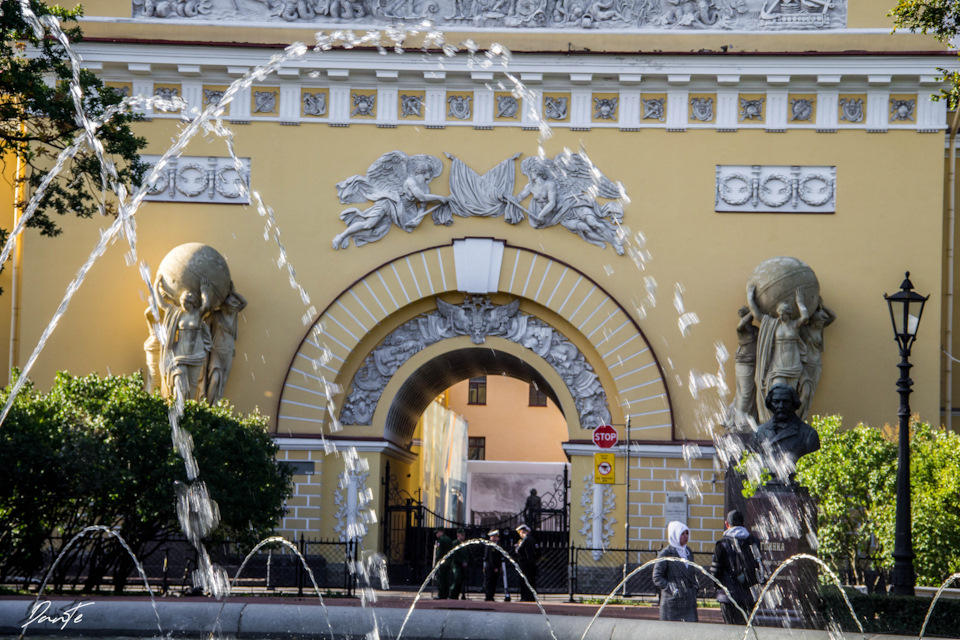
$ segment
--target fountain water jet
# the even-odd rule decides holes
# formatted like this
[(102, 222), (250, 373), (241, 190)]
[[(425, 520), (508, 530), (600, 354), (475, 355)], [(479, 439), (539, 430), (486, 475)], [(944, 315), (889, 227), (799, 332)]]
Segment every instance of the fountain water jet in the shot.
[[(606, 597), (581, 636), (581, 640), (586, 640), (589, 630), (618, 590), (625, 587), (629, 579), (644, 569), (662, 562), (678, 562), (692, 566), (711, 580), (730, 597), (730, 591), (708, 571), (698, 564), (683, 558), (667, 556), (655, 558), (637, 567), (622, 579)], [(731, 598), (732, 603), (745, 619), (753, 619), (735, 601)], [(744, 639), (752, 627), (748, 622)], [(754, 628), (754, 635), (759, 640), (756, 630)]]
[[(72, 537), (61, 549), (45, 576), (38, 589), (38, 594), (33, 606), (34, 611), (39, 603), (47, 583), (61, 560), (74, 543), (91, 532), (98, 531), (114, 537), (132, 559), (139, 573), (142, 578), (157, 620), (157, 627), (161, 637), (163, 636), (163, 631), (153, 592), (141, 564), (136, 556), (119, 533), (110, 528), (100, 525), (93, 525), (85, 528)], [(18, 640), (22, 640), (26, 632), (27, 625), (23, 625)]]
[(271, 536), (258, 543), (245, 557), (238, 569), (223, 600), (211, 633), (213, 638), (222, 616), (223, 611), (231, 592), (240, 578), (247, 563), (252, 556), (263, 547), (269, 544), (279, 543), (291, 550), (298, 558), (309, 577), (324, 613), (330, 633), (331, 639), (335, 638), (328, 611), (321, 594), (314, 575), (305, 558), (293, 543), (280, 536)]
[(404, 619), (397, 636), (395, 640), (400, 640), (405, 626), (422, 594), (439, 569), (450, 559), (459, 548), (477, 545), (492, 547), (501, 553), (503, 558), (509, 561), (533, 594), (537, 605), (547, 625), (551, 638), (557, 640), (548, 616), (541, 603), (538, 595), (514, 558), (505, 550), (495, 543), (482, 539), (472, 539), (462, 543), (443, 556), (432, 569), (421, 585)]

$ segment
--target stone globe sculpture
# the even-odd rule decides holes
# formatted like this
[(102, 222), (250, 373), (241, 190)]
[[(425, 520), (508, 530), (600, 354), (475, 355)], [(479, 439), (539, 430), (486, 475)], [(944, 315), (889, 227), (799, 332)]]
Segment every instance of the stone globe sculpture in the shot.
[(158, 314), (148, 307), (145, 313), (150, 333), (144, 345), (147, 364), (147, 391), (158, 389), (164, 397), (191, 400), (205, 399), (213, 405), (222, 398), (235, 351), (239, 314), (248, 302), (235, 290), (226, 261), (221, 254), (211, 247), (200, 243), (187, 243), (174, 248), (161, 261), (153, 287)]
[(813, 270), (805, 262), (793, 257), (781, 256), (768, 259), (758, 264), (747, 281), (748, 292), (751, 286), (756, 287), (756, 299), (758, 308), (766, 315), (775, 316), (779, 303), (786, 302), (791, 304), (792, 310), (796, 313), (795, 294), (798, 288), (802, 288), (804, 304), (809, 308), (815, 308), (820, 296), (820, 284)]
[(219, 306), (229, 293), (232, 287), (232, 282), (226, 261), (221, 254), (211, 247), (200, 243), (186, 243), (173, 248), (162, 260), (157, 270), (157, 281), (162, 280), (171, 294), (178, 298), (185, 291), (191, 291), (200, 296), (201, 282), (205, 280), (210, 283), (210, 293), (214, 296), (210, 303), (214, 306)]
[(780, 256), (763, 261), (752, 272), (746, 285), (747, 305), (741, 308), (737, 330), (739, 346), (735, 356), (737, 381), (737, 395), (727, 420), (728, 426), (741, 432), (750, 421), (756, 424), (768, 421), (771, 415), (763, 400), (775, 385), (784, 384), (796, 390), (800, 400), (798, 415), (805, 421), (809, 416), (811, 404), (822, 372), (823, 329), (836, 319), (835, 314), (824, 305), (817, 276), (809, 265), (794, 257)]

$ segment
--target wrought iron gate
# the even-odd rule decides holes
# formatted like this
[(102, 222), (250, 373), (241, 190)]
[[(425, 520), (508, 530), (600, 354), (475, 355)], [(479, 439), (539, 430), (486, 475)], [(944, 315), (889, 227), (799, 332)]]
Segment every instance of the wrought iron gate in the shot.
[[(508, 551), (517, 537), (513, 530), (524, 521), (522, 511), (497, 522), (466, 523), (449, 520), (431, 511), (419, 499), (399, 489), (396, 476), (390, 474), (390, 467), (387, 463), (383, 480), (382, 537), (390, 585), (419, 587), (431, 571), (436, 528), (442, 528), (452, 535), (459, 527), (465, 530), (467, 539), (485, 538), (489, 530), (496, 528), (505, 531), (500, 543)], [(541, 496), (543, 506), (535, 520), (535, 534), (541, 548), (540, 575), (537, 587), (540, 592), (566, 592), (568, 588), (567, 574), (569, 542), (569, 472), (566, 466), (564, 472), (556, 477), (554, 490)], [(468, 572), (467, 586), (470, 591), (479, 591), (481, 582), (480, 559), (483, 549), (476, 545), (473, 549), (476, 559), (469, 564), (478, 569)]]

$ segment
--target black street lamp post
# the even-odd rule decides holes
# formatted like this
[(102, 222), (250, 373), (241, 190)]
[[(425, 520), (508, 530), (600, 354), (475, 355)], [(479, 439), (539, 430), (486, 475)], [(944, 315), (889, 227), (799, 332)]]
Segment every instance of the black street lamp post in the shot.
[(894, 565), (891, 580), (891, 594), (914, 596), (915, 576), (913, 561), (915, 556), (912, 546), (909, 431), (910, 408), (909, 399), (913, 382), (909, 375), (910, 367), (909, 358), (927, 296), (915, 293), (907, 272), (900, 291), (892, 295), (883, 294), (889, 307), (895, 335), (900, 348), (901, 361), (898, 365), (900, 372), (897, 387), (900, 396), (899, 421), (897, 491), (895, 528)]

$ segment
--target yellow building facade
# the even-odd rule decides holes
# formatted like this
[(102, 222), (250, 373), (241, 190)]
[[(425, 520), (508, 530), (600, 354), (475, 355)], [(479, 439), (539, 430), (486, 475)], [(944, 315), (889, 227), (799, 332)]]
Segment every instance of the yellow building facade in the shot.
[[(91, 0), (85, 5), (83, 63), (128, 95), (177, 96), (199, 110), (217, 102), (230, 87), (296, 41), (314, 44), (316, 30), (381, 30), (381, 51), (372, 41), (294, 56), (234, 94), (222, 117), (254, 198), (243, 195), (225, 139), (212, 129), (198, 134), (157, 180), (136, 216), (137, 254), (119, 237), (93, 267), (29, 372), (41, 388), (59, 371), (128, 373), (144, 367), (146, 285), (133, 261), (156, 267), (173, 247), (194, 241), (212, 246), (226, 258), (234, 284), (246, 300), (225, 396), (241, 410), (267, 413), (283, 460), (298, 462), (295, 495), (280, 529), (286, 536), (343, 537), (350, 523), (365, 521), (362, 504), (383, 505), (387, 463), (404, 491), (416, 491), (419, 476), (419, 418), (434, 397), (474, 376), (507, 376), (539, 385), (555, 407), (554, 418), (516, 424), (503, 415), (484, 425), (485, 437), (517, 462), (546, 460), (519, 431), (544, 434), (552, 461), (570, 462), (573, 523), (593, 506), (594, 427), (605, 421), (619, 430), (609, 529), (602, 545), (656, 548), (663, 544), (668, 498), (682, 493), (694, 550), (708, 550), (723, 522), (723, 472), (711, 439), (733, 397), (737, 315), (755, 266), (774, 256), (795, 256), (815, 271), (822, 300), (838, 317), (824, 332), (822, 373), (811, 410), (881, 427), (896, 417), (896, 350), (882, 293), (894, 293), (908, 269), (919, 292), (931, 294), (913, 354), (913, 408), (924, 420), (939, 421), (952, 386), (940, 347), (952, 354), (948, 261), (953, 245), (946, 220), (945, 104), (929, 100), (940, 88), (937, 68), (955, 64), (954, 56), (923, 36), (895, 33), (881, 3), (746, 3), (742, 12), (719, 0), (685, 3), (527, 2), (507, 13), (490, 2), (439, 4), (452, 12), (433, 15), (443, 39), (421, 26), (395, 52), (389, 24), (419, 16), (409, 3), (258, 3)], [(63, 220), (60, 238), (24, 234), (20, 266), (3, 272), (4, 290), (19, 292), (0, 322), (12, 339), (1, 349), (12, 365), (25, 365), (79, 268), (111, 221)], [(136, 131), (148, 138), (147, 160), (158, 161), (193, 116), (150, 109)], [(574, 167), (581, 183), (544, 185), (536, 167)], [(351, 446), (365, 462), (352, 468), (347, 490), (340, 481)], [(379, 527), (368, 520), (364, 548), (380, 548)], [(566, 222), (537, 217), (551, 197)], [(572, 541), (591, 542), (571, 528)], [(0, 193), (10, 212), (12, 194)]]

